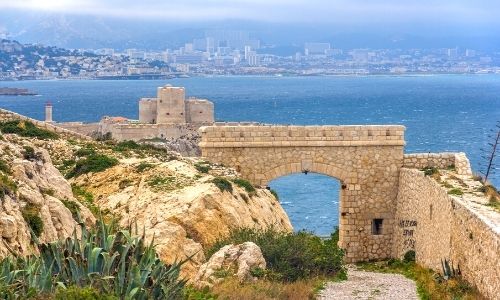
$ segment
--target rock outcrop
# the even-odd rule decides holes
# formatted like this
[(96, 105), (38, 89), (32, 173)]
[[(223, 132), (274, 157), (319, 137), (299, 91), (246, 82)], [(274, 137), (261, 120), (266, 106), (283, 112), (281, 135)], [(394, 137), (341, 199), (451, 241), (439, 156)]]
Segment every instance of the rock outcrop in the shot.
[(263, 271), (266, 267), (266, 263), (260, 248), (254, 242), (247, 242), (237, 245), (227, 245), (222, 248), (211, 256), (207, 262), (201, 266), (194, 280), (196, 286), (200, 288), (207, 286), (211, 287), (212, 285), (222, 281), (224, 276), (221, 276), (220, 273), (230, 276), (236, 276), (241, 283), (248, 281), (256, 280), (257, 278), (252, 275), (252, 271), (259, 269)]
[(48, 242), (70, 236), (74, 231), (79, 229), (71, 211), (63, 202), (72, 203), (78, 208), (82, 220), (89, 225), (94, 223), (95, 219), (90, 211), (74, 198), (69, 184), (52, 164), (50, 156), (46, 150), (35, 146), (28, 140), (19, 138), (14, 135), (3, 135), (0, 141), (0, 158), (4, 167), (0, 174), (2, 178), (2, 185), (6, 187), (0, 195), (1, 200), (0, 209), (0, 233), (2, 241), (0, 245), (0, 258), (11, 254), (18, 255), (27, 255), (33, 253), (34, 249), (31, 242), (31, 235), (29, 223), (38, 225), (36, 231), (41, 242)]
[[(120, 164), (103, 172), (77, 178), (74, 182), (78, 185), (83, 186), (96, 197), (97, 202), (101, 209), (107, 210), (119, 217), (121, 226), (136, 224), (140, 231), (144, 230), (147, 238), (154, 240), (161, 258), (167, 263), (191, 257), (191, 261), (185, 265), (182, 274), (192, 279), (201, 264), (205, 262), (203, 249), (213, 243), (218, 238), (229, 233), (231, 229), (242, 227), (266, 228), (273, 225), (277, 230), (291, 231), (292, 227), (286, 214), (274, 196), (267, 189), (257, 189), (251, 193), (232, 182), (233, 192), (222, 191), (211, 181), (218, 175), (232, 176), (228, 169), (212, 167), (211, 174), (201, 173), (195, 168), (195, 160), (178, 158), (167, 162), (131, 158), (122, 160)], [(147, 164), (149, 168), (139, 173), (138, 168)]]

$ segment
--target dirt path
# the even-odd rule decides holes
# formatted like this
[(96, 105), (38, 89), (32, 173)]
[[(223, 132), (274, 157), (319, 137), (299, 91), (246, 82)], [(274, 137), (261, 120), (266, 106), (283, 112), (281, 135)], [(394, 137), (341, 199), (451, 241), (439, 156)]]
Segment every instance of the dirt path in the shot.
[(380, 299), (389, 300), (393, 299), (418, 300), (415, 283), (411, 280), (406, 278), (402, 275), (396, 274), (389, 274), (361, 271), (353, 269), (348, 269), (348, 280), (341, 282), (328, 282), (324, 290), (319, 295), (317, 299), (323, 300), (332, 299), (371, 299), (375, 300)]

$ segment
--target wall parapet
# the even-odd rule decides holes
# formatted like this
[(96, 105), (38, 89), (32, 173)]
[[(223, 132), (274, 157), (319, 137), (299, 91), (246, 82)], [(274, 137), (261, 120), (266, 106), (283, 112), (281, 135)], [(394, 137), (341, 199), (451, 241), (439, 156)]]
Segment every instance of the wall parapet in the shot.
[(439, 153), (420, 153), (404, 154), (403, 167), (408, 168), (413, 168), (418, 169), (429, 168), (434, 167), (440, 169), (445, 169), (453, 167), (459, 175), (472, 175), (470, 163), (465, 153), (461, 152), (443, 152)]
[(400, 172), (394, 230), (393, 249), (393, 257), (402, 257), (407, 250), (415, 250), (417, 262), (438, 272), (442, 272), (442, 260), (447, 259), (455, 268), (459, 267), (462, 275), (465, 280), (477, 287), (480, 292), (489, 299), (496, 299), (500, 293), (500, 224), (499, 213), (484, 205), (476, 203), (473, 195), (465, 194), (459, 197), (448, 194), (448, 190), (431, 177), (416, 169), (402, 168)]
[(82, 134), (60, 127), (53, 124), (31, 118), (11, 111), (4, 109), (0, 108), (0, 121), (13, 120), (22, 120), (31, 122), (37, 126), (47, 130), (61, 135), (66, 137), (75, 138), (86, 140), (91, 140), (93, 139), (89, 136)]
[(202, 138), (200, 147), (214, 148), (231, 147), (243, 147), (247, 148), (266, 147), (307, 147), (364, 146), (405, 146), (404, 135), (405, 127), (397, 125), (363, 125), (341, 126), (292, 126), (262, 125), (258, 126), (252, 125), (239, 125), (237, 126), (216, 126), (200, 127), (200, 131)]

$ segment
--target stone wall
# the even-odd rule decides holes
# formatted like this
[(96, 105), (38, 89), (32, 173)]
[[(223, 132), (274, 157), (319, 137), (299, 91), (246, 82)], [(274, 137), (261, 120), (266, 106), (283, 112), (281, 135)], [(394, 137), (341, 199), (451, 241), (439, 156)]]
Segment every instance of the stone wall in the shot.
[(424, 153), (404, 154), (404, 162), (403, 166), (407, 168), (412, 168), (421, 169), (429, 167), (434, 167), (440, 169), (446, 169), (451, 167), (456, 169), (457, 174), (462, 175), (470, 175), (472, 174), (469, 160), (463, 152), (458, 153), (446, 152), (440, 153)]
[(184, 136), (198, 135), (197, 129), (202, 125), (184, 123), (186, 124), (102, 124), (101, 132), (105, 134), (109, 132), (112, 138), (118, 141), (131, 140), (136, 141), (146, 139), (162, 138), (175, 139), (181, 138)]
[(214, 123), (214, 104), (207, 100), (201, 99), (191, 98), (185, 101), (186, 109), (186, 123)]
[(83, 139), (87, 140), (91, 139), (89, 136), (82, 134), (57, 126), (52, 123), (48, 123), (34, 119), (18, 114), (14, 112), (3, 109), (0, 108), (0, 121), (17, 120), (22, 120), (31, 122), (39, 127), (55, 133), (64, 138), (72, 138)]
[(203, 157), (210, 161), (219, 163), (236, 168), (244, 177), (257, 185), (266, 185), (272, 180), (281, 176), (304, 171), (320, 173), (339, 179), (342, 184), (340, 199), (340, 246), (346, 250), (346, 258), (348, 262), (373, 259), (381, 259), (390, 257), (394, 216), (398, 186), (399, 170), (403, 163), (404, 126), (212, 126), (201, 128), (202, 141), (200, 145)]
[(63, 122), (61, 123), (55, 123), (56, 126), (75, 132), (85, 135), (92, 136), (99, 132), (100, 127), (100, 123), (94, 123), (72, 122)]
[(446, 189), (433, 179), (414, 169), (402, 168), (400, 174), (395, 221), (393, 247), (393, 257), (401, 257), (407, 250), (415, 250), (417, 262), (428, 267), (441, 272), (441, 259), (449, 259), (455, 268), (460, 267), (464, 279), (476, 286), (483, 295), (495, 300), (500, 294), (500, 235), (499, 214), (479, 204), (474, 205), (469, 196), (457, 197), (448, 195)]

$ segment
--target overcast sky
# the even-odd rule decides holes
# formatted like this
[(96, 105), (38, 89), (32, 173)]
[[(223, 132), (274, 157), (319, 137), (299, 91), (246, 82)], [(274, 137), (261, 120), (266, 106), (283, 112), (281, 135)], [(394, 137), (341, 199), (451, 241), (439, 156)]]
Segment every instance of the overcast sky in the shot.
[(162, 19), (170, 21), (208, 21), (230, 19), (260, 21), (291, 22), (326, 23), (410, 23), (443, 22), (480, 25), (500, 23), (500, 0), (182, 0), (178, 1), (160, 0), (0, 0), (0, 9), (11, 8), (9, 9), (68, 13), (133, 18), (139, 18)]

